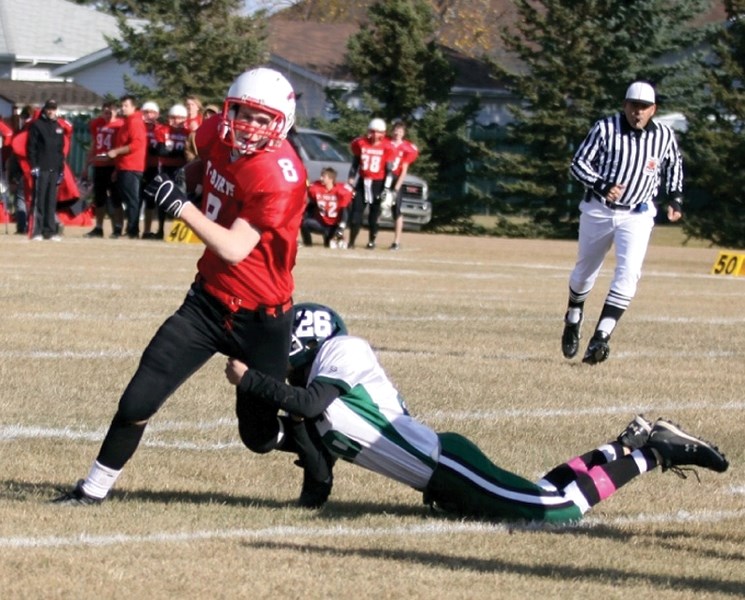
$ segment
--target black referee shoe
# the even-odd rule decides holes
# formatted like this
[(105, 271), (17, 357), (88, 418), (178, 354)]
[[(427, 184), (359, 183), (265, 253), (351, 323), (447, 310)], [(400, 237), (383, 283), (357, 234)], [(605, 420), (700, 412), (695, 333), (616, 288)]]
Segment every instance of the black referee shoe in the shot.
[(596, 331), (590, 341), (587, 349), (583, 358), (583, 363), (594, 365), (604, 361), (608, 358), (610, 352), (608, 343), (610, 338), (608, 334), (601, 331)]
[(565, 317), (565, 325), (561, 340), (562, 348), (562, 352), (565, 358), (570, 359), (577, 355), (579, 348), (579, 342), (581, 337), (580, 332), (583, 320), (582, 315), (577, 323), (570, 323), (566, 321), (566, 315)]

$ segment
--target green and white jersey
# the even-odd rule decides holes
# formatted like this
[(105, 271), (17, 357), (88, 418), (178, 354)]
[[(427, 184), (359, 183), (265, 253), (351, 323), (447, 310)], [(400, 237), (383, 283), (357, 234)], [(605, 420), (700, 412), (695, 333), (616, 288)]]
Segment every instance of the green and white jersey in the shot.
[(340, 336), (328, 340), (321, 348), (312, 366), (309, 381), (318, 380), (334, 384), (346, 391), (329, 405), (316, 423), (325, 445), (334, 455), (423, 491), (431, 477), (439, 458), (439, 440), (436, 432), (410, 416), (399, 393), (387, 377), (372, 349), (364, 339), (351, 336)]

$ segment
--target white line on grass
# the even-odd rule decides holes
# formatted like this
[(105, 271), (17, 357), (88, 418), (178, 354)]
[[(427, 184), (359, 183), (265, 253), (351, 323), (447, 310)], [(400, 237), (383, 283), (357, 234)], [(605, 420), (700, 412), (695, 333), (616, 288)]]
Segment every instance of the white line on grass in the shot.
[[(153, 533), (145, 535), (117, 534), (105, 535), (91, 535), (83, 533), (69, 536), (15, 537), (0, 537), (0, 548), (20, 549), (25, 548), (94, 547), (152, 543), (188, 543), (207, 540), (241, 540), (307, 537), (316, 540), (320, 538), (368, 538), (374, 536), (401, 536), (418, 537), (460, 534), (505, 534), (521, 528), (509, 525), (469, 522), (450, 522), (449, 521), (405, 526), (355, 528), (342, 525), (321, 528), (307, 527), (281, 526), (258, 529), (235, 529)], [(579, 523), (565, 526), (571, 528), (599, 525), (628, 525), (653, 523), (664, 524), (687, 523), (710, 523), (742, 519), (745, 515), (745, 510), (717, 511), (705, 510), (696, 512), (681, 511), (664, 514), (642, 514), (632, 517), (619, 517), (615, 518), (589, 517)], [(542, 529), (541, 525), (529, 525), (523, 529)], [(548, 526), (549, 529), (563, 529), (557, 526)]]
[[(564, 409), (556, 408), (510, 409), (478, 411), (453, 411), (435, 410), (421, 418), (428, 423), (448, 421), (449, 422), (493, 421), (518, 419), (527, 419), (531, 420), (565, 418), (573, 419), (580, 416), (595, 415), (623, 415), (627, 416), (639, 413), (665, 413), (669, 415), (687, 411), (715, 410), (724, 412), (745, 410), (745, 401), (735, 401), (717, 403), (701, 401), (697, 402), (662, 405), (644, 404)], [(156, 421), (149, 425), (142, 444), (151, 447), (201, 451), (221, 451), (227, 449), (239, 449), (244, 446), (237, 440), (210, 442), (179, 439), (164, 440), (158, 438), (157, 434), (167, 432), (201, 432), (225, 428), (236, 431), (236, 420), (232, 418), (222, 418), (209, 421)], [(16, 424), (0, 425), (0, 442), (22, 439), (62, 439), (98, 442), (102, 440), (105, 434), (104, 429), (88, 430), (74, 429), (70, 427), (50, 427)]]

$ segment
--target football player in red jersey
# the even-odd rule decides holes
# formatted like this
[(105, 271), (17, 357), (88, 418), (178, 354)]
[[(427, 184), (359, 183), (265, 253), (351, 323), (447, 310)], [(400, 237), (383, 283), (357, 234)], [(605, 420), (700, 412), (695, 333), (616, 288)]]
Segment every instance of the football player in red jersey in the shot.
[(419, 151), (416, 145), (405, 139), (406, 127), (404, 121), (398, 121), (393, 124), (392, 132), (391, 143), (395, 150), (395, 159), (393, 167), (393, 175), (394, 179), (393, 190), (395, 197), (395, 202), (392, 208), (392, 214), (394, 221), (394, 240), (390, 248), (392, 250), (399, 250), (401, 238), (403, 230), (403, 215), (401, 214), (402, 194), (401, 189), (409, 167), (419, 157)]
[(350, 186), (336, 181), (337, 172), (331, 167), (322, 169), (320, 179), (309, 186), (308, 193), (309, 199), (305, 217), (301, 227), (303, 245), (312, 247), (312, 240), (311, 233), (322, 233), (325, 247), (344, 247), (343, 236), (348, 217), (348, 207), (352, 200), (352, 191)]
[[(285, 377), (293, 323), (292, 297), (294, 283), (291, 271), (296, 261), (298, 232), (306, 202), (306, 170), (286, 138), (295, 118), (295, 93), (283, 75), (268, 68), (257, 68), (242, 73), (229, 88), (222, 113), (209, 118), (198, 130), (196, 144), (204, 168), (202, 211), (171, 180), (159, 174), (147, 189), (158, 205), (174, 217), (181, 218), (207, 246), (197, 265), (197, 277), (180, 308), (161, 326), (145, 350), (138, 368), (124, 393), (98, 455), (86, 478), (79, 481), (75, 488), (54, 500), (63, 504), (96, 504), (104, 499), (139, 443), (148, 421), (176, 389), (216, 353), (239, 358), (280, 380)], [(331, 464), (302, 422), (278, 416), (278, 410), (259, 407), (243, 394), (235, 392), (239, 435), (246, 446), (258, 454), (277, 449), (298, 453), (305, 473), (299, 504), (310, 507), (321, 505), (331, 490)]]
[[(187, 161), (185, 153), (186, 144), (190, 131), (186, 126), (187, 116), (187, 108), (182, 104), (175, 104), (168, 111), (168, 123), (161, 127), (161, 138), (158, 143), (158, 150), (160, 165), (160, 172), (176, 182), (183, 187), (183, 168)], [(147, 236), (151, 239), (164, 239), (166, 215), (165, 210), (158, 210), (158, 232), (152, 236)]]
[(349, 247), (353, 248), (361, 227), (365, 206), (369, 205), (368, 219), (369, 237), (367, 248), (374, 249), (378, 228), (378, 220), (381, 210), (382, 194), (390, 192), (392, 180), (392, 167), (396, 157), (389, 140), (385, 137), (386, 125), (383, 119), (375, 118), (370, 121), (367, 134), (354, 139), (350, 145), (353, 156), (353, 160), (349, 175), (349, 183), (356, 191), (352, 206)]
[(94, 229), (84, 235), (89, 238), (103, 238), (103, 223), (107, 212), (114, 221), (114, 212), (118, 210), (118, 223), (122, 219), (122, 209), (121, 202), (117, 201), (118, 197), (114, 180), (115, 163), (107, 154), (113, 147), (113, 142), (117, 131), (123, 122), (117, 114), (115, 101), (105, 101), (101, 108), (101, 114), (90, 121), (91, 144), (88, 156), (88, 164), (93, 170), (93, 191), (95, 210), (95, 224)]
[(152, 101), (148, 101), (142, 104), (141, 110), (147, 134), (147, 153), (145, 170), (143, 174), (141, 190), (141, 206), (144, 205), (144, 217), (142, 239), (163, 239), (162, 231), (160, 235), (152, 232), (152, 226), (155, 210), (152, 198), (144, 196), (144, 191), (149, 184), (160, 171), (161, 152), (165, 139), (165, 125), (159, 121), (160, 111), (158, 104)]

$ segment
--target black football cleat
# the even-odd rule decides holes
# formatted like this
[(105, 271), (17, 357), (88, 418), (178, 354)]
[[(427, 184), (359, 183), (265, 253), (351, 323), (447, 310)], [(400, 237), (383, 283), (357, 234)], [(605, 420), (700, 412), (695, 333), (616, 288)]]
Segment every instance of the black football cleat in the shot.
[(331, 476), (325, 481), (318, 481), (311, 478), (305, 473), (302, 488), (300, 496), (297, 502), (298, 507), (313, 509), (321, 508), (326, 502), (331, 492), (333, 484), (333, 476)]
[(641, 415), (636, 415), (634, 419), (629, 423), (622, 433), (618, 436), (617, 441), (625, 446), (634, 450), (638, 449), (646, 445), (648, 441), (653, 428), (653, 425)]
[(729, 463), (725, 457), (716, 446), (702, 439), (689, 434), (673, 423), (664, 419), (658, 419), (655, 423), (650, 434), (647, 446), (657, 451), (661, 458), (661, 466), (663, 471), (683, 466), (697, 466), (721, 473), (728, 469)]
[(86, 494), (83, 488), (84, 480), (80, 479), (72, 490), (65, 492), (52, 500), (52, 503), (60, 505), (75, 506), (82, 506), (97, 505), (102, 503), (103, 499), (96, 498)]

